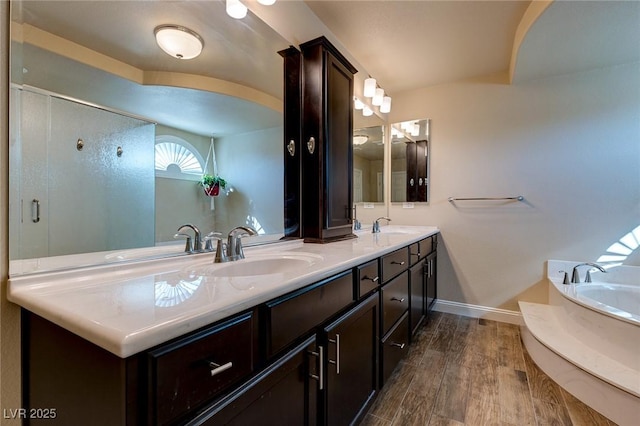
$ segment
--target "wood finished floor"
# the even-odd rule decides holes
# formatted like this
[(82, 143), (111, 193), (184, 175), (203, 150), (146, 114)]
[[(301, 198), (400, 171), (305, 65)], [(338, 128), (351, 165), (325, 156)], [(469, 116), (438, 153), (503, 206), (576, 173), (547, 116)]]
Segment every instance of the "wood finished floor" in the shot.
[(459, 426), (511, 425), (515, 426), (536, 425), (615, 426), (613, 423), (566, 392), (535, 365), (522, 345), (518, 325), (434, 312), (427, 324), (420, 329), (407, 357), (396, 369), (359, 426), (418, 425)]

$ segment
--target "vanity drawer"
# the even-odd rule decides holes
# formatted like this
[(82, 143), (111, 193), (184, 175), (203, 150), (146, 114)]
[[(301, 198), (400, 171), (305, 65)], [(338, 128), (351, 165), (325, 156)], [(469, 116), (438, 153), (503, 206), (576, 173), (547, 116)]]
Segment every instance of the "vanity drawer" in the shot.
[(382, 323), (382, 334), (384, 335), (392, 326), (407, 310), (409, 306), (408, 285), (408, 271), (406, 271), (381, 288), (381, 302), (383, 314)]
[(382, 341), (382, 381), (381, 386), (384, 385), (393, 372), (398, 363), (405, 357), (409, 349), (409, 327), (408, 314), (406, 313), (398, 323), (397, 323), (393, 329)]
[(151, 396), (151, 409), (155, 424), (165, 424), (173, 421), (197, 406), (211, 399), (232, 384), (249, 375), (254, 369), (254, 317), (252, 313), (248, 313), (157, 349), (149, 352)]
[(383, 256), (381, 262), (381, 273), (382, 283), (385, 283), (389, 280), (408, 268), (409, 260), (408, 252), (409, 253), (408, 247), (400, 249)]
[(349, 305), (354, 301), (353, 271), (348, 271), (301, 289), (279, 298), (266, 304), (267, 330), (267, 356), (271, 357), (291, 343), (296, 339), (314, 328)]
[(438, 238), (437, 233), (431, 236), (424, 239), (419, 242), (420, 246), (421, 258), (425, 257), (437, 249)]
[(421, 242), (417, 242), (410, 245), (409, 248), (409, 254), (410, 266), (414, 265), (425, 256), (425, 253), (421, 251), (421, 246), (422, 240)]
[(357, 283), (357, 287), (356, 291), (359, 299), (360, 298), (377, 288), (380, 282), (379, 275), (378, 259), (376, 259), (357, 267), (357, 272), (356, 277)]

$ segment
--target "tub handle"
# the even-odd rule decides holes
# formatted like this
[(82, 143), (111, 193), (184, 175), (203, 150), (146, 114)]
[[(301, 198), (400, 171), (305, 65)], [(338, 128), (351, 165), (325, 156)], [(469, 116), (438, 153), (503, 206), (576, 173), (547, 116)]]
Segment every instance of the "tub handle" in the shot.
[(570, 284), (570, 281), (569, 276), (567, 271), (561, 270), (560, 269), (559, 273), (564, 273), (563, 284)]

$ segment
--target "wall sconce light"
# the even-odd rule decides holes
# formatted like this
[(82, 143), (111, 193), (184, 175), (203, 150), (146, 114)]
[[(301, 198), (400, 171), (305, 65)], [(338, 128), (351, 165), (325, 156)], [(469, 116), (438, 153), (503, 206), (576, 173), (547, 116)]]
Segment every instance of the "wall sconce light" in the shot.
[(357, 110), (362, 110), (364, 107), (364, 103), (356, 97), (354, 97), (354, 108)]
[(363, 116), (371, 116), (373, 114), (373, 110), (369, 108), (369, 107), (365, 105), (363, 109)]
[(364, 89), (363, 94), (365, 97), (372, 98), (375, 94), (377, 86), (377, 81), (373, 78), (370, 77), (364, 80)]
[(382, 104), (380, 107), (380, 112), (383, 113), (389, 113), (391, 109), (391, 97), (387, 96), (384, 96), (383, 99)]
[(235, 19), (240, 19), (244, 18), (247, 14), (247, 7), (242, 4), (239, 0), (226, 0), (226, 11), (229, 16)]
[(372, 99), (372, 104), (375, 106), (381, 106), (383, 101), (384, 94), (384, 90), (381, 88), (376, 88), (375, 94), (374, 95)]
[(156, 38), (157, 43), (162, 50), (175, 58), (182, 59), (191, 59), (196, 57), (201, 53), (204, 43), (202, 38), (195, 32), (187, 28), (177, 25), (160, 25), (153, 30)]
[(361, 145), (367, 142), (369, 138), (365, 135), (357, 135), (353, 136), (353, 144), (356, 145)]
[(272, 5), (277, 1), (275, 0), (258, 0), (258, 4), (259, 3), (263, 5), (268, 6)]

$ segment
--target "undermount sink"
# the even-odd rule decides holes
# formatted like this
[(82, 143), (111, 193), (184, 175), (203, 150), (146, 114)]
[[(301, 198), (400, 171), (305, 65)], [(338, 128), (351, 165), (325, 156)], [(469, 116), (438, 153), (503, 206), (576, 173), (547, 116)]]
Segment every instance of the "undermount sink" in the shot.
[[(388, 225), (390, 226), (381, 226), (379, 234), (392, 235), (401, 235), (414, 234), (417, 232), (414, 230), (405, 228), (398, 226)], [(371, 225), (367, 225), (366, 229), (364, 224), (362, 228), (355, 233), (359, 235), (368, 234), (366, 233), (376, 235), (371, 230)]]
[(218, 277), (245, 277), (278, 274), (283, 274), (288, 272), (306, 268), (323, 259), (322, 256), (310, 253), (281, 253), (277, 254), (259, 254), (236, 261), (216, 264), (211, 262), (214, 258), (206, 263), (201, 263), (188, 268), (189, 275), (204, 275)]

